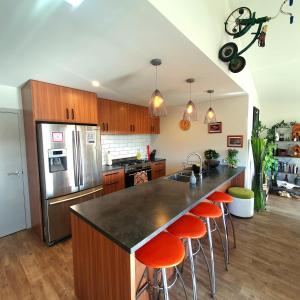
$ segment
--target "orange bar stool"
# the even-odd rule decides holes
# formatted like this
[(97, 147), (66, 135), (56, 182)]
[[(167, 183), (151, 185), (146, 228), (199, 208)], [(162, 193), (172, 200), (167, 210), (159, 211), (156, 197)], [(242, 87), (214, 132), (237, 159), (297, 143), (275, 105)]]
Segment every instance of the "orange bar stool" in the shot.
[(178, 220), (166, 229), (170, 232), (170, 233), (181, 239), (187, 240), (188, 250), (188, 254), (190, 261), (192, 279), (193, 295), (193, 300), (198, 300), (197, 291), (197, 285), (196, 280), (195, 267), (193, 257), (196, 253), (193, 253), (192, 244), (192, 240), (198, 240), (200, 249), (201, 249), (206, 261), (208, 267), (209, 275), (210, 277), (210, 271), (206, 257), (203, 249), (199, 240), (201, 238), (205, 236), (207, 231), (206, 228), (205, 223), (196, 217), (191, 215), (185, 215)]
[(235, 231), (231, 215), (229, 210), (227, 206), (228, 204), (233, 202), (233, 197), (226, 193), (218, 191), (217, 191), (212, 194), (206, 198), (214, 203), (218, 203), (219, 204), (222, 211), (222, 217), (224, 229), (225, 237), (226, 258), (226, 264), (229, 264), (229, 244), (228, 233), (227, 222), (226, 218), (228, 215), (231, 225), (233, 234), (234, 244), (235, 249), (236, 247), (236, 238)]
[[(211, 203), (206, 202), (202, 202), (191, 210), (190, 213), (202, 218), (205, 218), (207, 230), (209, 246), (210, 256), (210, 267), (211, 275), (210, 277), (211, 281), (211, 285), (212, 295), (214, 298), (216, 291), (216, 278), (215, 274), (214, 255), (212, 236), (212, 232), (216, 230), (217, 230), (218, 234), (220, 238), (224, 254), (224, 259), (225, 257), (225, 250), (219, 227), (215, 221), (215, 218), (218, 218), (222, 216), (222, 212), (220, 208), (218, 206)], [(213, 220), (215, 227), (216, 228), (212, 230), (210, 221), (211, 219)], [(226, 263), (225, 265), (225, 269), (227, 267)]]
[[(184, 247), (182, 241), (173, 235), (167, 232), (162, 232), (155, 237), (142, 247), (136, 251), (135, 256), (139, 261), (148, 267), (159, 270), (161, 269), (163, 289), (164, 293), (164, 300), (169, 300), (168, 287), (166, 272), (166, 269), (169, 268), (175, 267), (176, 272), (180, 277), (182, 279), (178, 271), (177, 267), (183, 260), (185, 256), (185, 252)], [(155, 281), (153, 287), (158, 288), (155, 286), (156, 282)]]

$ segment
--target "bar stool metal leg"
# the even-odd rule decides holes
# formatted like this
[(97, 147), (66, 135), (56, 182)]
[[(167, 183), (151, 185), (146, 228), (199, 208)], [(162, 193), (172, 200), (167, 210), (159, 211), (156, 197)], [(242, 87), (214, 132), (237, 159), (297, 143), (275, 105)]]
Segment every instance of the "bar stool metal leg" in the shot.
[(213, 243), (212, 240), (211, 229), (210, 218), (206, 218), (207, 232), (208, 236), (209, 248), (210, 252), (211, 268), (211, 281), (212, 293), (212, 297), (214, 297), (216, 292), (216, 281), (215, 274), (214, 257)]
[(167, 283), (166, 270), (167, 269), (163, 268), (161, 269), (162, 275), (163, 286), (164, 292), (164, 300), (169, 300), (168, 287)]
[(192, 281), (193, 291), (193, 300), (197, 300), (197, 287), (196, 280), (195, 269), (193, 257), (193, 253), (191, 240), (189, 237), (187, 240), (188, 246), (188, 250), (190, 262), (191, 268)]
[(236, 237), (235, 230), (231, 214), (227, 205), (226, 206), (226, 210), (229, 217), (229, 220), (231, 224), (233, 234), (234, 244), (234, 248), (236, 248)]
[[(223, 203), (220, 203), (220, 205), (222, 212), (222, 219), (224, 228), (225, 240), (225, 246), (226, 252), (225, 250), (226, 261), (226, 265), (229, 263), (229, 251), (228, 234), (226, 220), (226, 216)], [(225, 268), (227, 269), (227, 265)]]

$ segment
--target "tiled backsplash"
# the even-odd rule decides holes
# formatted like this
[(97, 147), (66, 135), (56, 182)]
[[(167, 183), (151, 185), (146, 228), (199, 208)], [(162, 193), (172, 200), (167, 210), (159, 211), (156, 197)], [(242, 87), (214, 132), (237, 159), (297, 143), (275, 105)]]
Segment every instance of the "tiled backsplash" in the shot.
[(145, 158), (146, 154), (146, 146), (151, 144), (151, 135), (101, 135), (102, 151), (102, 163), (106, 165), (106, 155), (109, 150), (113, 159), (136, 156), (138, 150), (142, 153), (142, 158)]

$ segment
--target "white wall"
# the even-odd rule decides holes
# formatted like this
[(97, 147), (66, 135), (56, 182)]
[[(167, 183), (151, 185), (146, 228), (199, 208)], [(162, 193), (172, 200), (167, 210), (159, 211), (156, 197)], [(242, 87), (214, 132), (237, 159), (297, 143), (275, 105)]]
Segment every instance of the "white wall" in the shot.
[(203, 152), (208, 149), (215, 149), (221, 156), (220, 161), (226, 156), (227, 149), (227, 135), (244, 135), (244, 148), (237, 148), (239, 152), (240, 165), (247, 166), (248, 148), (247, 144), (248, 112), (248, 101), (247, 97), (236, 97), (231, 99), (222, 99), (213, 101), (213, 107), (216, 113), (217, 120), (222, 122), (223, 129), (221, 134), (208, 134), (208, 125), (203, 123), (205, 114), (209, 106), (209, 102), (205, 102), (198, 105), (198, 121), (192, 123), (191, 129), (187, 131), (182, 131), (179, 127), (179, 122), (182, 118), (184, 106), (172, 107), (168, 108), (168, 116), (161, 119), (161, 134), (157, 136), (152, 136), (152, 146), (158, 150), (158, 156), (167, 159), (167, 174), (176, 171), (182, 168), (182, 164), (185, 160), (187, 155), (192, 152), (198, 152), (203, 155)]
[(22, 107), (21, 100), (20, 91), (18, 88), (4, 85), (0, 85), (0, 108), (15, 109), (21, 109)]

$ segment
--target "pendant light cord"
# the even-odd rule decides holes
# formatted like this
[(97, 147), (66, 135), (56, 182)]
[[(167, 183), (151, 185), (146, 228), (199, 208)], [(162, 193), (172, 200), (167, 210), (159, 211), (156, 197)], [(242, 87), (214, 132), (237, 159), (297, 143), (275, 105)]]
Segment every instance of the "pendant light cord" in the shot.
[(192, 83), (190, 81), (190, 101), (191, 99), (191, 85)]
[(157, 66), (155, 66), (156, 72), (155, 83), (155, 87), (157, 90), (157, 76), (158, 78), (157, 72), (158, 74), (157, 70)]

